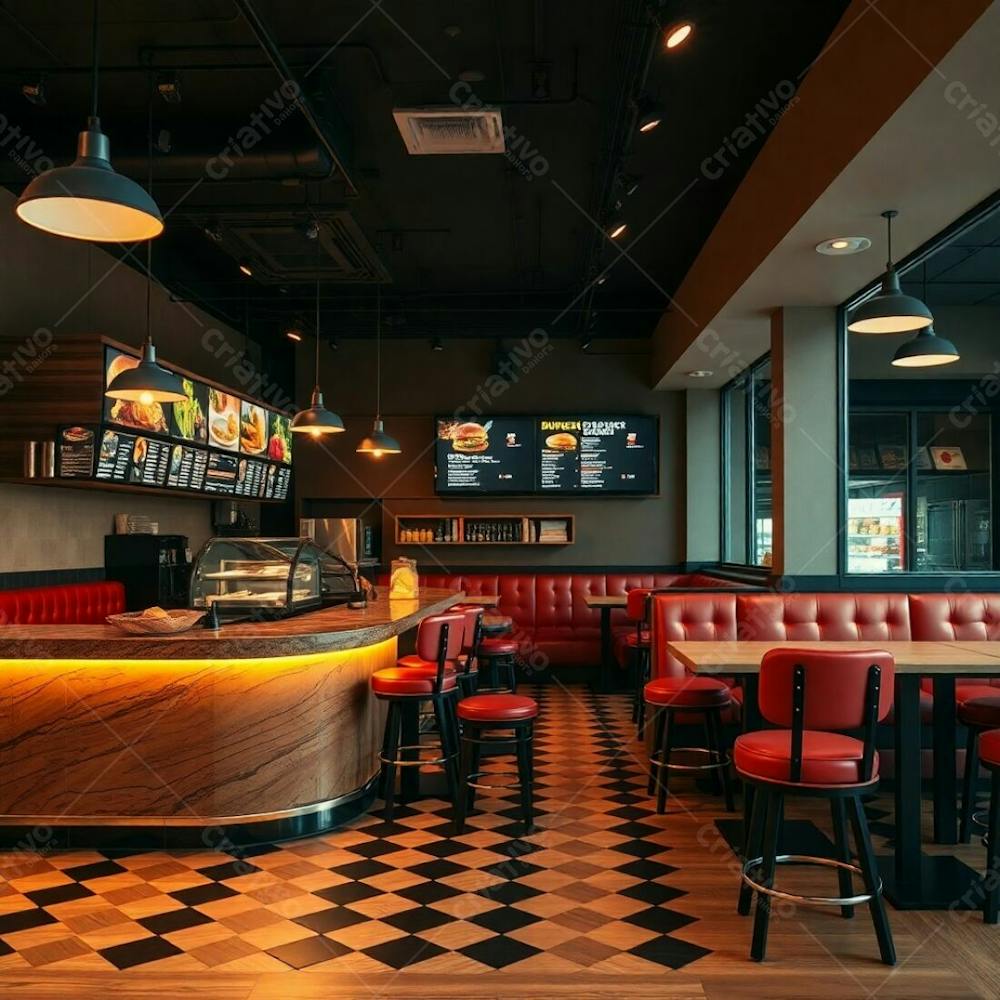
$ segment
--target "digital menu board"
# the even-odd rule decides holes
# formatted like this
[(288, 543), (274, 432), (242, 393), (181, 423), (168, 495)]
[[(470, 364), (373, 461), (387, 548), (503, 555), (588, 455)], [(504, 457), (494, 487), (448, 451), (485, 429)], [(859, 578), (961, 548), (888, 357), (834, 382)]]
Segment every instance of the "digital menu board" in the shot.
[(441, 418), (437, 420), (435, 448), (437, 490), (443, 493), (528, 493), (534, 489), (534, 420), (529, 417), (500, 417), (480, 422)]
[(493, 493), (591, 495), (651, 495), (658, 491), (658, 420), (645, 415), (573, 416), (497, 417), (487, 420), (466, 422), (442, 417), (436, 420), (436, 490), (442, 494), (489, 494)]
[[(285, 500), (290, 494), (293, 437), (288, 417), (261, 404), (180, 374), (186, 399), (170, 404), (104, 399), (103, 426), (91, 428), (71, 427), (60, 429), (60, 475), (196, 492), (228, 494), (247, 498)], [(122, 372), (138, 366), (137, 356), (106, 344), (104, 359), (105, 388)]]

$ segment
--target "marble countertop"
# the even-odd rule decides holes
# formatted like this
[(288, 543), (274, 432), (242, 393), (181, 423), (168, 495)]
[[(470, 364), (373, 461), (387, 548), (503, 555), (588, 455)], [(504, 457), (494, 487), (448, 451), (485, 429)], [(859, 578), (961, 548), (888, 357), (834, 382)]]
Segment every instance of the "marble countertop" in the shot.
[(198, 627), (181, 634), (134, 636), (109, 625), (0, 625), (0, 660), (45, 660), (62, 659), (105, 660), (206, 660), (264, 658), (314, 654), (373, 645), (412, 629), (426, 616), (442, 612), (463, 598), (464, 592), (424, 588), (414, 600), (390, 600), (385, 592), (363, 609), (353, 610), (344, 605), (318, 610), (279, 621), (231, 624), (214, 631)]

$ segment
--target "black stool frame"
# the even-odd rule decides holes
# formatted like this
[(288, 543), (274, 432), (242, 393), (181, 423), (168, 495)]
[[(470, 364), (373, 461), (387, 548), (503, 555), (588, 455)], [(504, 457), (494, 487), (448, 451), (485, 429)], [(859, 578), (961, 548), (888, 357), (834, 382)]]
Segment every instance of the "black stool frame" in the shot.
[[(396, 768), (431, 766), (441, 766), (445, 772), (449, 797), (454, 805), (458, 785), (457, 759), (458, 751), (458, 739), (456, 711), (459, 693), (457, 688), (447, 691), (443, 690), (446, 669), (449, 623), (442, 623), (437, 660), (437, 668), (430, 694), (389, 694), (377, 696), (389, 702), (380, 760), (383, 764), (378, 785), (385, 804), (384, 817), (390, 822), (394, 813)], [(421, 759), (420, 754), (426, 746), (419, 742), (419, 709), (421, 702), (431, 701), (439, 735), (441, 752), (435, 759)], [(404, 744), (403, 738), (415, 741)]]
[[(844, 918), (854, 917), (854, 906), (867, 902), (884, 964), (895, 965), (896, 953), (882, 897), (882, 886), (861, 799), (877, 790), (878, 778), (872, 778), (882, 670), (875, 664), (869, 667), (865, 697), (863, 747), (859, 784), (845, 787), (794, 786), (801, 781), (805, 694), (805, 669), (799, 664), (793, 673), (790, 782), (771, 782), (742, 775), (745, 784), (754, 790), (750, 823), (746, 829), (738, 913), (749, 915), (752, 894), (757, 896), (751, 955), (756, 962), (765, 959), (772, 897), (807, 905), (838, 905)], [(826, 798), (830, 800), (837, 859), (777, 854), (785, 800), (788, 795)], [(776, 864), (791, 863), (832, 867), (838, 871), (840, 897), (803, 896), (774, 889)], [(859, 866), (852, 865), (847, 835), (847, 812), (853, 829)], [(851, 874), (861, 876), (866, 892), (853, 894)]]
[(650, 616), (652, 596), (652, 591), (645, 598), (642, 618), (636, 622), (636, 641), (634, 649), (635, 688), (633, 702), (633, 719), (637, 727), (637, 735), (641, 737), (645, 723), (645, 709), (644, 688), (651, 675), (651, 635), (648, 642), (643, 643), (643, 628), (650, 628)]
[[(458, 789), (455, 800), (454, 823), (458, 835), (464, 831), (466, 816), (474, 806), (476, 791), (505, 787), (519, 787), (524, 834), (530, 833), (534, 826), (533, 780), (533, 740), (534, 718), (522, 720), (500, 721), (478, 721), (462, 720), (461, 743), (461, 757)], [(513, 745), (517, 761), (517, 784), (503, 786), (488, 784), (478, 779), (488, 776), (512, 774), (512, 771), (487, 772), (481, 771), (481, 751), (484, 746), (492, 749), (507, 745)]]

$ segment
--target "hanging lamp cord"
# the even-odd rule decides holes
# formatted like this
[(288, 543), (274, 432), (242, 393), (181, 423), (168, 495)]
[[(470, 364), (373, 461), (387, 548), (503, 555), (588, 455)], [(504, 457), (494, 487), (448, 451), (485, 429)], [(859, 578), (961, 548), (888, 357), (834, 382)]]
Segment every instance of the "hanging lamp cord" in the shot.
[(892, 215), (887, 215), (887, 251), (888, 255), (887, 270), (891, 270), (893, 266), (892, 241)]
[[(147, 124), (147, 191), (152, 199), (153, 179), (153, 141), (152, 137), (153, 121), (153, 89), (151, 76), (147, 74), (148, 97)], [(152, 239), (146, 239), (146, 269), (147, 273), (146, 294), (146, 343), (152, 346), (151, 321), (152, 252)], [(95, 0), (95, 11), (97, 5)]]
[(376, 335), (377, 357), (377, 395), (376, 420), (381, 419), (381, 311), (381, 288), (380, 283), (377, 286), (376, 317), (377, 321)]
[(96, 123), (98, 116), (98, 90), (99, 68), (99, 0), (94, 0), (93, 9), (92, 40), (92, 65), (91, 104), (90, 118)]

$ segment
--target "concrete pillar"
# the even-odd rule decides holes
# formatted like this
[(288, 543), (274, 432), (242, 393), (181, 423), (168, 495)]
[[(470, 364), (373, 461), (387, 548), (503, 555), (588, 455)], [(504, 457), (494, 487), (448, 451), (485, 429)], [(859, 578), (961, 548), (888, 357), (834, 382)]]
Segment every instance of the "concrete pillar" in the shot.
[(772, 314), (771, 328), (772, 404), (772, 455), (774, 510), (774, 546), (773, 573), (777, 576), (831, 576), (837, 573), (838, 546), (838, 493), (840, 486), (837, 464), (838, 351), (835, 307), (782, 307)]
[(686, 563), (711, 563), (721, 559), (720, 543), (721, 493), (720, 456), (721, 431), (720, 420), (720, 394), (717, 389), (687, 390), (685, 394), (686, 418), (686, 444), (685, 455), (686, 499), (684, 556)]

